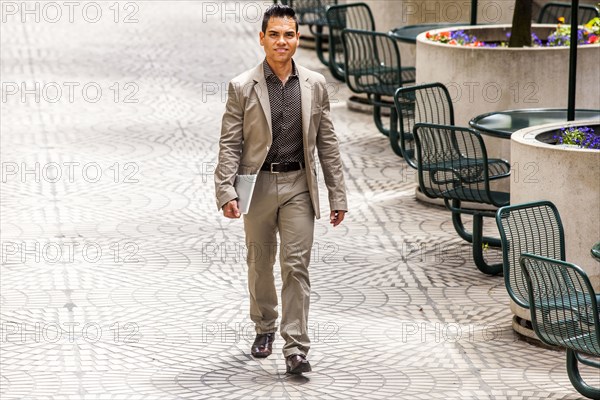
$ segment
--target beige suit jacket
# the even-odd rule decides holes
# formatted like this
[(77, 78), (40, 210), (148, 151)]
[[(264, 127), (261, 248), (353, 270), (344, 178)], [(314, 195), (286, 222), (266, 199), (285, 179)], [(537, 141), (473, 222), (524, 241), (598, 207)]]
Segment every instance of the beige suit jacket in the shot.
[[(216, 203), (219, 210), (229, 201), (238, 197), (233, 186), (236, 174), (256, 174), (264, 162), (272, 142), (272, 132), (269, 96), (262, 63), (256, 67), (243, 73), (232, 80), (229, 84), (226, 108), (222, 121), (218, 163), (215, 172)], [(320, 218), (317, 173), (314, 153), (316, 148), (322, 168), (324, 181), (328, 190), (330, 210), (348, 210), (342, 163), (339, 152), (338, 142), (330, 115), (330, 107), (325, 78), (320, 74), (309, 70), (296, 64), (301, 88), (303, 144), (309, 191), (316, 218)]]

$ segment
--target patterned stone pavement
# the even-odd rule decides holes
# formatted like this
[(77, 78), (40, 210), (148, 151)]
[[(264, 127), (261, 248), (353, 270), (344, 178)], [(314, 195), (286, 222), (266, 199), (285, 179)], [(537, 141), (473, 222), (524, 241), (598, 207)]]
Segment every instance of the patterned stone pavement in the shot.
[(2, 1), (1, 49), (2, 211), (1, 319), (2, 323), (0, 397), (6, 399), (492, 399), (579, 399), (566, 377), (564, 353), (540, 348), (519, 340), (510, 330), (510, 312), (502, 278), (484, 276), (473, 265), (468, 246), (456, 237), (446, 210), (414, 200), (414, 173), (403, 165), (376, 130), (369, 115), (347, 111), (347, 89), (333, 80), (308, 49), (299, 49), (297, 62), (325, 73), (331, 83), (332, 112), (339, 135), (348, 182), (350, 213), (342, 226), (332, 230), (324, 220), (318, 221), (311, 268), (313, 288), (310, 325), (313, 346), (309, 355), (315, 372), (303, 378), (286, 376), (279, 337), (272, 357), (255, 361), (248, 352), (254, 333), (249, 321), (242, 222), (225, 220), (215, 209), (212, 179), (227, 81), (236, 74), (261, 62), (263, 52), (258, 45), (259, 11), (266, 3), (161, 1), (48, 3)]

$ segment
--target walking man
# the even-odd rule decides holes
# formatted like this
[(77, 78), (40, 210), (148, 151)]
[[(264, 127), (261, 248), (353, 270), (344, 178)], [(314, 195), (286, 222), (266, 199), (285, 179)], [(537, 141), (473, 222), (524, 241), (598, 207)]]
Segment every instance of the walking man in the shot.
[(259, 39), (266, 56), (262, 63), (236, 77), (229, 83), (228, 98), (222, 122), (218, 164), (215, 173), (217, 206), (227, 218), (239, 218), (240, 214), (234, 185), (236, 174), (259, 174), (248, 213), (244, 215), (251, 317), (257, 334), (251, 349), (253, 357), (262, 358), (270, 356), (277, 328), (278, 302), (273, 273), (278, 233), (280, 241), (279, 254), (282, 282), (281, 296), (282, 310), (280, 333), (284, 340), (283, 353), (286, 360), (286, 372), (296, 374), (312, 371), (306, 356), (310, 347), (308, 332), (308, 316), (310, 297), (309, 267), (314, 230), (314, 219), (320, 217), (315, 155), (317, 150), (329, 196), (330, 223), (335, 227), (343, 221), (347, 207), (346, 192), (338, 144), (331, 118), (329, 100), (323, 76), (296, 64), (292, 57), (296, 50), (300, 36), (294, 10), (288, 6), (275, 4), (265, 11)]

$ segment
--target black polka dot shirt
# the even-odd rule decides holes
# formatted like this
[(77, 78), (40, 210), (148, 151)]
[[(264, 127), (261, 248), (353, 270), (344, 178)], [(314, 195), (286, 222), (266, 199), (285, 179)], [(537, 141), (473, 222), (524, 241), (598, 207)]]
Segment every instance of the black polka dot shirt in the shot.
[(268, 152), (265, 163), (290, 162), (304, 162), (302, 126), (302, 116), (300, 83), (295, 63), (292, 59), (292, 73), (284, 86), (279, 78), (273, 72), (265, 59), (263, 63), (263, 67), (268, 89), (269, 100), (271, 111), (272, 132), (273, 138), (272, 145)]

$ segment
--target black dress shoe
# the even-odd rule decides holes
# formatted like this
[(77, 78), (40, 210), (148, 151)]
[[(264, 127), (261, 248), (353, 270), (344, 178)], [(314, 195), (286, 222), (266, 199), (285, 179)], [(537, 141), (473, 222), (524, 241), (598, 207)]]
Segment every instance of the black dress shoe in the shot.
[(275, 333), (267, 333), (265, 334), (257, 334), (255, 338), (254, 342), (251, 348), (251, 353), (254, 357), (259, 358), (265, 358), (272, 354), (272, 345), (275, 337)]
[(312, 371), (310, 364), (306, 358), (306, 356), (301, 354), (294, 354), (286, 358), (286, 373), (295, 374), (307, 373)]

